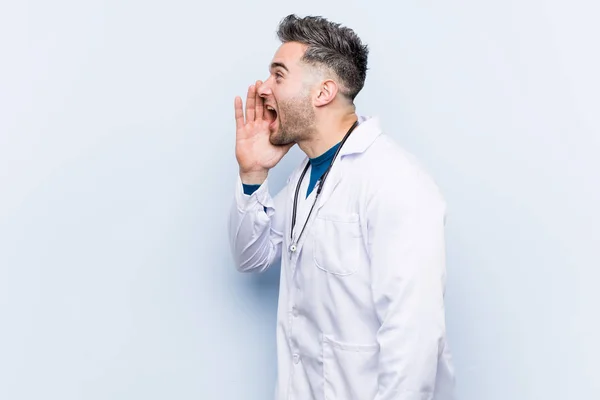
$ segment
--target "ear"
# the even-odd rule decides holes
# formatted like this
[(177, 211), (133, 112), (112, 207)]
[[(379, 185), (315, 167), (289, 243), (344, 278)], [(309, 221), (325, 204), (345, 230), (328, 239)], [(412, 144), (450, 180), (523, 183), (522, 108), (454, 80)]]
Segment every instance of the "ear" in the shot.
[(317, 94), (315, 100), (315, 106), (320, 107), (324, 106), (330, 103), (334, 100), (337, 95), (339, 89), (337, 84), (333, 79), (328, 79), (321, 82), (320, 86), (318, 87)]

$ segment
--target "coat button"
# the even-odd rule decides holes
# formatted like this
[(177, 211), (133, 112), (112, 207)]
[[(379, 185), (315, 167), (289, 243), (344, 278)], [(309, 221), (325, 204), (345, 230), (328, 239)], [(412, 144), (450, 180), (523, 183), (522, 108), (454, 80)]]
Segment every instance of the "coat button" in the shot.
[(293, 360), (294, 364), (298, 364), (300, 361), (300, 356), (298, 354), (294, 354), (293, 356)]

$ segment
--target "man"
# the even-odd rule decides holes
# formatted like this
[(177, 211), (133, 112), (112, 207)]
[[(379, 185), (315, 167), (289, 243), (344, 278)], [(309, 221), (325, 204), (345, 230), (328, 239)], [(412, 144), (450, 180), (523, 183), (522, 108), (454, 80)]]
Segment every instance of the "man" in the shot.
[[(383, 133), (376, 119), (356, 116), (354, 100), (365, 83), (368, 49), (352, 30), (318, 17), (299, 18), (291, 14), (281, 22), (277, 33), (282, 43), (271, 62), (269, 78), (249, 87), (244, 115), (241, 97), (235, 99), (236, 137), (236, 157), (239, 164), (239, 176), (229, 222), (230, 243), (238, 270), (245, 272), (262, 272), (281, 259), (281, 272), (277, 327), (278, 371), (276, 399), (317, 400), (448, 400), (453, 398), (453, 370), (446, 342), (444, 300), (445, 270), (444, 230), (445, 204), (435, 184), (414, 159)], [(291, 175), (285, 188), (272, 199), (268, 187), (268, 173), (296, 143), (305, 154), (306, 158)]]

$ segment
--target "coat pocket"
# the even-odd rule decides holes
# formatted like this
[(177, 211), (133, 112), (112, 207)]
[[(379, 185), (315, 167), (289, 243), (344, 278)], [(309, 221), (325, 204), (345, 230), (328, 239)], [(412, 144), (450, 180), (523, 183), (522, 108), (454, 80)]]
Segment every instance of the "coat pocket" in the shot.
[(324, 385), (324, 400), (363, 400), (375, 398), (378, 388), (378, 362), (379, 348), (378, 344), (352, 344), (339, 342), (326, 335), (323, 338), (323, 363)]
[(362, 238), (360, 226), (360, 222), (358, 214), (320, 214), (315, 218), (314, 225), (313, 245), (314, 251), (314, 261), (317, 267), (322, 270), (335, 275), (350, 275), (356, 272), (358, 268), (360, 251), (362, 245)]

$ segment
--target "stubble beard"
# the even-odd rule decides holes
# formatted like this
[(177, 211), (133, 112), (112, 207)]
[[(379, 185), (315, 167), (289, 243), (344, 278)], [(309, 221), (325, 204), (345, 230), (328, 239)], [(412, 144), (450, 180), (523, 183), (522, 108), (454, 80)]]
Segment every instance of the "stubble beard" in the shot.
[(278, 132), (271, 136), (270, 140), (273, 145), (282, 146), (296, 143), (309, 137), (315, 129), (315, 114), (308, 96), (307, 97), (297, 98), (278, 103)]

